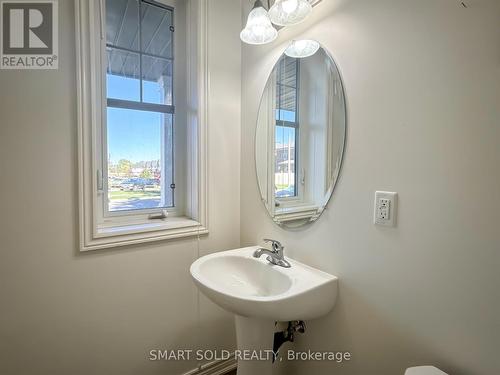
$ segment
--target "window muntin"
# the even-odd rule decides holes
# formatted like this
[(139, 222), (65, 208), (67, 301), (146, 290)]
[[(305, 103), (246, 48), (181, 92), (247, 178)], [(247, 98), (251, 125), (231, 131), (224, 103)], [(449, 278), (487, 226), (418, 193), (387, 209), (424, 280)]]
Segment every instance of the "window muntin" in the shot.
[(157, 2), (142, 0), (106, 0), (106, 45), (107, 65), (106, 70), (107, 92), (107, 124), (105, 128), (106, 149), (103, 153), (106, 165), (105, 186), (107, 198), (104, 207), (104, 215), (170, 208), (175, 207), (174, 192), (174, 133), (173, 80), (173, 9)]
[(276, 90), (276, 110), (275, 143), (275, 197), (279, 199), (282, 198), (298, 197), (297, 175), (298, 135), (299, 130), (298, 111), (299, 79), (299, 60), (283, 55), (277, 65)]

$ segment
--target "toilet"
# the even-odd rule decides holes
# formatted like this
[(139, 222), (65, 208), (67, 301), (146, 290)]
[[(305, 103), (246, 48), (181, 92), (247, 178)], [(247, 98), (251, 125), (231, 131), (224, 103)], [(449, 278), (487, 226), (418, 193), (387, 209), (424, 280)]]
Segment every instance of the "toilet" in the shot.
[(413, 367), (409, 368), (405, 371), (405, 375), (447, 375), (446, 373), (432, 366), (416, 366), (418, 367)]

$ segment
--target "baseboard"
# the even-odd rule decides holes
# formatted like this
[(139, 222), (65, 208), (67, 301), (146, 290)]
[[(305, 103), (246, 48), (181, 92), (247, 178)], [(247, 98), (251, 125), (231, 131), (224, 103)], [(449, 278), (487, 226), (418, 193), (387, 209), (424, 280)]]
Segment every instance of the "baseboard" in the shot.
[(237, 362), (233, 354), (229, 359), (225, 360), (220, 360), (211, 362), (204, 364), (197, 368), (189, 371), (182, 375), (223, 375), (237, 368)]

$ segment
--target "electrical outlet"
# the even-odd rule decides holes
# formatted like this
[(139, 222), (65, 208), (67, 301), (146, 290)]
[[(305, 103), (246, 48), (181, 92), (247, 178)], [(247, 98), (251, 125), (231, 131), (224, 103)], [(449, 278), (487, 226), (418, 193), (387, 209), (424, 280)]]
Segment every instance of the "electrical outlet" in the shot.
[(374, 224), (386, 226), (395, 227), (396, 223), (397, 193), (393, 192), (375, 191), (374, 216)]
[(385, 198), (381, 198), (378, 202), (377, 211), (377, 219), (384, 220), (389, 220), (390, 218), (390, 210), (391, 206), (390, 204), (390, 200)]

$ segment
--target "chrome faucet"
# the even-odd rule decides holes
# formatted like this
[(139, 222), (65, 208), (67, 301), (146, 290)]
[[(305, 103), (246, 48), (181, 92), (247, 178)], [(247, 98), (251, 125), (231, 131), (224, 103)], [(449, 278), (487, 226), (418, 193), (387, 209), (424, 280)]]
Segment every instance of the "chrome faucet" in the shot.
[(260, 258), (264, 254), (268, 255), (267, 259), (271, 264), (276, 265), (287, 268), (291, 267), (290, 263), (284, 259), (284, 247), (279, 241), (270, 239), (264, 239), (264, 242), (271, 243), (272, 251), (265, 248), (260, 248), (255, 251), (253, 255), (256, 258)]

